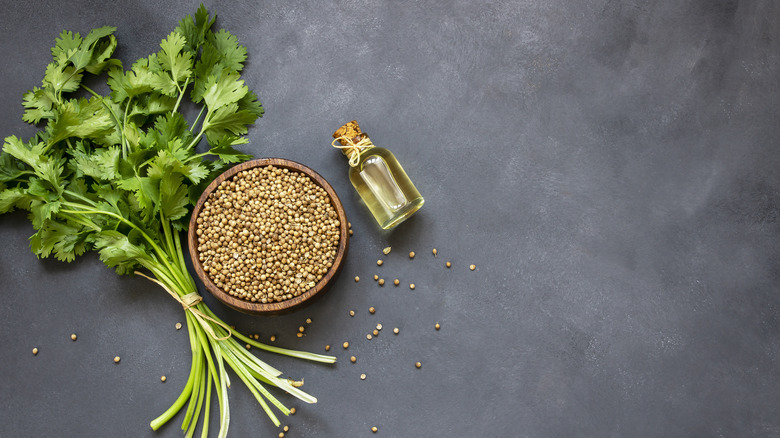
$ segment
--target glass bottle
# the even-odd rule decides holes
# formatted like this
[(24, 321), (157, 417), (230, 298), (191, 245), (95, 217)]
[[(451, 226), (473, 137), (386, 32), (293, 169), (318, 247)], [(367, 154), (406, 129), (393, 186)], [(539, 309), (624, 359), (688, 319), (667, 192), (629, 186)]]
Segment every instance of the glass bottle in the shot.
[(352, 184), (383, 230), (393, 228), (422, 207), (424, 200), (396, 158), (389, 150), (374, 146), (371, 142), (367, 134), (363, 133), (355, 120), (339, 128), (333, 135), (333, 146), (339, 148), (349, 159), (349, 177)]

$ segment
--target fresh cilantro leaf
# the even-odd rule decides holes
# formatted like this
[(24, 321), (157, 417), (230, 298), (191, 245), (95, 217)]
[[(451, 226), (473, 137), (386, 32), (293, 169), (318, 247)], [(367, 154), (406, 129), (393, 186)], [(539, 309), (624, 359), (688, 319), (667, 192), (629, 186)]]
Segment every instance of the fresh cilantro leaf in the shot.
[(70, 137), (91, 138), (101, 138), (111, 133), (115, 127), (111, 115), (106, 109), (99, 98), (68, 100), (61, 105), (56, 118), (48, 127), (50, 136), (49, 144), (53, 144)]
[(247, 133), (247, 125), (252, 124), (257, 119), (257, 115), (245, 110), (238, 110), (238, 103), (232, 103), (225, 106), (220, 107), (210, 113), (207, 126), (205, 130), (207, 138), (210, 144), (214, 144), (225, 135), (230, 134), (237, 136), (243, 135)]
[(120, 275), (128, 274), (132, 273), (135, 268), (142, 265), (150, 265), (154, 263), (152, 257), (148, 255), (148, 251), (146, 247), (142, 245), (131, 243), (127, 236), (118, 231), (110, 230), (105, 230), (98, 233), (93, 234), (90, 239), (99, 253), (100, 260), (109, 267), (114, 267)]
[(171, 78), (177, 89), (179, 88), (178, 84), (185, 80), (191, 74), (192, 62), (192, 53), (183, 51), (186, 43), (185, 37), (176, 32), (172, 32), (161, 43), (161, 50), (158, 55), (158, 59), (162, 68), (169, 72)]
[(162, 178), (160, 182), (160, 210), (164, 218), (173, 221), (184, 217), (188, 212), (187, 206), (189, 205), (189, 200), (187, 194), (187, 186), (182, 183), (182, 175), (177, 173), (166, 173)]
[(218, 78), (213, 76), (209, 78), (206, 82), (205, 90), (203, 98), (210, 111), (213, 111), (223, 106), (238, 102), (248, 93), (248, 87), (244, 85), (244, 81), (240, 79), (240, 74), (225, 69)]
[(210, 19), (209, 13), (202, 3), (194, 15), (195, 16), (188, 15), (180, 21), (179, 26), (174, 30), (184, 36), (186, 41), (185, 50), (195, 54), (200, 46), (204, 43), (206, 33), (214, 23), (215, 19)]
[(211, 34), (210, 43), (221, 56), (219, 62), (222, 67), (239, 73), (243, 69), (243, 65), (247, 58), (247, 51), (245, 47), (239, 44), (236, 36), (223, 29)]

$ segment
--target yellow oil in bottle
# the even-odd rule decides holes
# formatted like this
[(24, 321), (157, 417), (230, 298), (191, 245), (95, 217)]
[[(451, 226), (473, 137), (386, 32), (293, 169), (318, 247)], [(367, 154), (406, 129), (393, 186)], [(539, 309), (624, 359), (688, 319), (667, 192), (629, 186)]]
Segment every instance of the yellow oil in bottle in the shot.
[(390, 229), (401, 223), (422, 207), (424, 200), (396, 158), (389, 150), (374, 146), (366, 134), (361, 132), (355, 120), (338, 129), (333, 135), (342, 145), (341, 149), (350, 159), (349, 177), (352, 184), (382, 229)]

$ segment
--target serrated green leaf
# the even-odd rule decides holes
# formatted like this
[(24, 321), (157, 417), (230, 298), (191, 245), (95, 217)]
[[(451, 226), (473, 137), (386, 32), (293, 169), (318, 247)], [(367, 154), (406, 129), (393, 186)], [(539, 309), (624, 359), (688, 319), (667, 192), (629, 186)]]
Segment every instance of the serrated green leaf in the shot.
[(158, 59), (162, 68), (169, 72), (174, 83), (178, 84), (185, 80), (191, 74), (192, 62), (192, 54), (184, 50), (186, 41), (184, 36), (176, 32), (172, 32), (160, 43), (161, 49), (158, 55)]
[(231, 135), (225, 135), (217, 141), (213, 147), (208, 152), (209, 154), (217, 156), (219, 160), (227, 164), (242, 162), (251, 158), (251, 156), (235, 149), (232, 147), (241, 144), (246, 144), (249, 142), (243, 137), (238, 137)]
[(111, 181), (120, 177), (118, 169), (121, 154), (121, 150), (118, 146), (114, 146), (107, 148), (98, 148), (88, 152), (84, 147), (80, 146), (71, 151), (72, 159), (71, 163), (78, 177), (79, 176), (87, 175), (97, 180)]
[(26, 110), (23, 116), (23, 120), (28, 123), (35, 124), (39, 123), (43, 119), (51, 119), (55, 113), (52, 109), (55, 103), (55, 102), (50, 93), (43, 89), (36, 87), (31, 91), (26, 92), (23, 97), (23, 106)]
[(48, 84), (55, 93), (70, 92), (76, 91), (79, 87), (83, 76), (76, 68), (71, 65), (55, 63), (50, 63), (47, 67), (43, 81), (44, 87)]
[(244, 81), (240, 79), (240, 74), (230, 71), (224, 70), (219, 78), (211, 77), (206, 81), (205, 90), (203, 97), (210, 112), (230, 104), (235, 103), (242, 99), (248, 92), (248, 87), (244, 85)]
[(67, 138), (73, 137), (98, 139), (110, 134), (114, 129), (112, 116), (106, 109), (99, 98), (70, 100), (60, 106), (55, 119), (48, 127), (50, 136), (49, 144), (54, 144)]
[(89, 66), (96, 68), (102, 62), (108, 59), (116, 46), (116, 41), (112, 34), (116, 29), (115, 27), (106, 26), (98, 28), (92, 29), (84, 39), (73, 54), (69, 58), (76, 70), (82, 70)]
[(199, 47), (203, 44), (206, 33), (214, 23), (215, 19), (210, 20), (209, 13), (202, 3), (194, 15), (195, 16), (188, 15), (180, 21), (179, 25), (175, 30), (184, 36), (186, 41), (185, 50), (195, 53)]
[(247, 51), (245, 47), (239, 44), (236, 36), (224, 29), (218, 31), (210, 34), (209, 41), (221, 56), (219, 62), (222, 67), (239, 73), (243, 69), (243, 65), (247, 58)]
[(138, 244), (131, 243), (127, 236), (117, 231), (110, 230), (106, 230), (95, 234), (91, 239), (92, 243), (99, 253), (100, 260), (109, 267), (114, 267), (120, 275), (132, 273), (135, 268), (146, 263), (153, 263), (153, 259), (148, 255), (148, 251), (146, 247)]
[(78, 33), (74, 33), (70, 31), (64, 30), (60, 34), (59, 38), (55, 39), (55, 46), (51, 49), (52, 57), (59, 62), (63, 62), (69, 58), (79, 47), (82, 41), (82, 39)]
[(257, 115), (245, 110), (238, 110), (238, 104), (233, 103), (219, 108), (211, 113), (208, 122), (205, 132), (208, 140), (210, 144), (216, 144), (220, 139), (229, 134), (236, 136), (245, 135), (248, 131), (248, 125), (252, 124), (257, 119)]
[(187, 207), (189, 204), (188, 194), (186, 185), (182, 184), (183, 180), (182, 175), (173, 172), (164, 174), (160, 182), (160, 210), (164, 218), (174, 221), (183, 217), (188, 213)]
[(0, 214), (10, 212), (16, 209), (29, 210), (33, 201), (39, 199), (32, 195), (21, 187), (14, 187), (1, 191), (0, 192)]

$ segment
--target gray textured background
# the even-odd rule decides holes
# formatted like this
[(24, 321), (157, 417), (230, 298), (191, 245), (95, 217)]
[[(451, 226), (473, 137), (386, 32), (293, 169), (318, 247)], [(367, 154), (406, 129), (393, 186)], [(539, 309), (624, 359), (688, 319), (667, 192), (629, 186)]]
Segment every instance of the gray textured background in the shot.
[[(251, 130), (245, 150), (257, 156), (294, 159), (318, 170), (339, 192), (355, 230), (346, 267), (336, 285), (320, 302), (301, 312), (273, 319), (242, 316), (206, 298), (216, 311), (244, 332), (278, 336), (277, 344), (321, 352), (325, 345), (352, 341), (349, 351), (333, 349), (340, 362), (331, 367), (275, 357), (263, 357), (293, 377), (305, 378), (305, 388), (321, 401), (308, 407), (282, 396), (299, 413), (283, 421), (292, 428), (287, 437), (368, 437), (374, 424), (385, 437), (431, 436), (562, 437), (780, 436), (780, 110), (780, 7), (776, 1), (675, 0), (653, 1), (280, 1), (211, 1), (206, 6), (220, 14), (216, 25), (232, 31), (250, 51), (244, 77), (268, 111)], [(0, 437), (79, 436), (176, 437), (183, 414), (156, 434), (147, 425), (175, 399), (186, 380), (190, 362), (186, 331), (173, 329), (183, 318), (181, 308), (157, 287), (141, 278), (119, 278), (90, 254), (69, 265), (33, 257), (26, 242), (32, 230), (23, 213), (0, 216)], [(128, 63), (159, 49), (158, 44), (197, 3), (147, 1), (5, 2), (0, 20), (0, 135), (30, 136), (34, 130), (22, 122), (21, 94), (40, 83), (54, 39), (63, 28), (86, 34), (93, 26), (114, 25), (120, 45), (116, 55)], [(419, 214), (390, 234), (380, 232), (348, 183), (346, 160), (329, 146), (333, 130), (354, 117), (379, 145), (393, 150), (428, 201)], [(276, 436), (277, 432), (247, 390), (236, 380), (231, 392), (231, 436)], [(417, 283), (417, 289), (380, 287), (368, 279), (375, 273)], [(293, 336), (306, 317), (314, 319), (304, 339)], [(382, 268), (374, 264), (386, 245), (395, 248)], [(363, 337), (380, 321), (386, 329), (372, 342)], [(412, 262), (404, 256), (411, 249), (420, 255)]]

